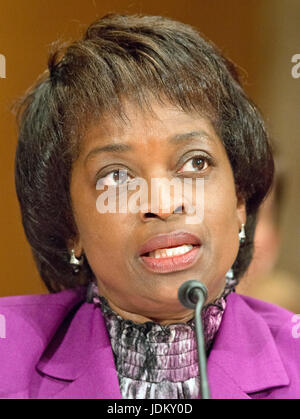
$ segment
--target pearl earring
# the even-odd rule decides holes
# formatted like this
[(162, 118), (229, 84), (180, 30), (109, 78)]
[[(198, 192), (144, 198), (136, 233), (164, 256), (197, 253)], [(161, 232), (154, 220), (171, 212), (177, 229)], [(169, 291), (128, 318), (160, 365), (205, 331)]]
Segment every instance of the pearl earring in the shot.
[(76, 275), (80, 272), (82, 264), (83, 264), (83, 255), (78, 259), (75, 255), (75, 251), (73, 248), (71, 251), (70, 261), (69, 262), (73, 269), (73, 274)]
[(242, 223), (241, 229), (239, 233), (239, 239), (240, 243), (244, 243), (246, 238), (245, 227), (244, 223), (243, 225)]

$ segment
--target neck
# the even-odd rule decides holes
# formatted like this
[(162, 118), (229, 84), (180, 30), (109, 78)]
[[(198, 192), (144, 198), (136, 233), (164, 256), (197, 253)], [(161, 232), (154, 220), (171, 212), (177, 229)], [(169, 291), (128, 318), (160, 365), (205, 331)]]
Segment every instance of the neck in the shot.
[(194, 316), (194, 312), (193, 310), (186, 312), (181, 315), (175, 316), (171, 318), (163, 319), (165, 318), (160, 318), (148, 317), (138, 314), (127, 311), (121, 308), (116, 305), (109, 299), (105, 297), (108, 303), (112, 310), (126, 320), (130, 320), (136, 323), (154, 322), (163, 325), (167, 325), (177, 323), (186, 323), (191, 320)]

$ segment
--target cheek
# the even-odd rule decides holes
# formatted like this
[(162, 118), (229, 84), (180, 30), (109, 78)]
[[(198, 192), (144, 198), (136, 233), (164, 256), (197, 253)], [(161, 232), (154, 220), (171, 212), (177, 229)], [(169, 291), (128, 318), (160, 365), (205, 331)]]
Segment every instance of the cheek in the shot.
[(101, 213), (98, 209), (98, 203), (99, 191), (91, 190), (78, 175), (74, 180), (71, 190), (73, 200), (74, 214), (77, 227), (80, 239), (80, 244), (84, 251), (91, 268), (97, 277), (105, 276), (112, 272), (112, 275), (119, 277), (121, 272), (127, 269), (125, 256), (128, 251), (129, 244), (128, 241), (132, 235), (132, 229), (135, 224), (128, 214), (116, 213)]
[(126, 227), (129, 223), (122, 219), (122, 216), (117, 214), (102, 214), (96, 213), (83, 220), (82, 219), (78, 222), (78, 226), (83, 248), (87, 254), (99, 255), (116, 255), (124, 250), (125, 245), (124, 238), (128, 236), (126, 233)]
[(207, 185), (205, 192), (205, 201), (204, 222), (209, 238), (210, 243), (213, 248), (214, 258), (220, 262), (220, 266), (231, 260), (233, 262), (238, 252), (239, 242), (238, 234), (239, 230), (239, 222), (237, 214), (237, 199), (233, 182), (222, 182), (218, 185)]
[(100, 214), (96, 211), (91, 211), (89, 217), (79, 217), (78, 226), (81, 239), (81, 243), (91, 268), (97, 278), (108, 278), (114, 282), (114, 278), (120, 278), (120, 273), (127, 272), (128, 268), (125, 256), (128, 250), (128, 238), (133, 236), (129, 230), (133, 223), (128, 221), (128, 214)]

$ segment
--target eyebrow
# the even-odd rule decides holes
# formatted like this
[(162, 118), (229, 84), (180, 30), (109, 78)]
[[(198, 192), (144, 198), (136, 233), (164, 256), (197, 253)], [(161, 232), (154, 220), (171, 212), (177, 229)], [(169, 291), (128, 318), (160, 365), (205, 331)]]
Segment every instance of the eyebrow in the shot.
[(192, 138), (198, 137), (207, 141), (212, 141), (212, 137), (205, 131), (203, 130), (199, 130), (201, 131), (195, 131), (179, 134), (178, 134), (174, 136), (169, 139), (169, 142), (173, 144), (179, 144)]
[[(88, 160), (101, 153), (121, 153), (129, 151), (134, 151), (135, 149), (131, 145), (122, 143), (116, 143), (112, 144), (108, 144), (100, 147), (96, 147), (90, 151), (84, 159), (84, 163), (86, 164)], [(177, 134), (169, 138), (168, 143), (176, 145), (181, 144), (193, 138), (200, 138), (205, 141), (209, 142), (213, 141), (212, 137), (204, 130), (195, 131), (184, 133)]]

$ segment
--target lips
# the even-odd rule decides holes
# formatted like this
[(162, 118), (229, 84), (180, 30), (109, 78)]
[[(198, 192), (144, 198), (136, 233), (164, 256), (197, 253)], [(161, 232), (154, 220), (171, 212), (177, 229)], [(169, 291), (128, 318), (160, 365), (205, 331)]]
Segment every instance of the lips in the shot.
[(158, 235), (152, 238), (145, 243), (141, 248), (139, 254), (141, 255), (145, 255), (148, 253), (158, 249), (163, 249), (167, 248), (180, 246), (185, 244), (189, 244), (197, 246), (200, 246), (201, 244), (200, 238), (191, 233), (179, 231), (176, 231), (169, 234), (164, 234)]
[[(145, 243), (140, 250), (140, 257), (143, 264), (149, 271), (156, 273), (166, 273), (183, 270), (194, 265), (200, 256), (201, 242), (199, 238), (195, 235), (187, 232), (177, 231), (167, 235), (159, 235), (154, 237)], [(193, 245), (192, 249), (183, 254), (173, 255), (174, 256), (155, 257), (151, 257), (153, 251), (160, 249), (166, 249), (181, 246), (183, 245)]]

